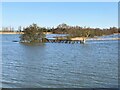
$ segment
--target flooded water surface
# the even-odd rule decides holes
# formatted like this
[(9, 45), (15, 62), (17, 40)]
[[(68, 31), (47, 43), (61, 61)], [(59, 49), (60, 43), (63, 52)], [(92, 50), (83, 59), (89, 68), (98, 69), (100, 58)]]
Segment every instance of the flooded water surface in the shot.
[(99, 41), (88, 41), (84, 44), (74, 43), (76, 44), (55, 43), (48, 43), (37, 45), (26, 45), (16, 42), (11, 42), (14, 40), (19, 40), (19, 35), (2, 35), (2, 65), (3, 73), (2, 77), (3, 87), (6, 87), (11, 88), (9, 87), (16, 88), (20, 87), (23, 88), (53, 88), (90, 88), (92, 87), (97, 88), (101, 87), (108, 88), (114, 88), (118, 87), (118, 42), (117, 40)]

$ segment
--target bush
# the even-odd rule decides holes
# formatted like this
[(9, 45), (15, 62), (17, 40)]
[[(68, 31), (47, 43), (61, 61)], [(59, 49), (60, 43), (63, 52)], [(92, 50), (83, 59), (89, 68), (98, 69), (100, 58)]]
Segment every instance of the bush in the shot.
[(38, 24), (34, 24), (30, 25), (30, 26), (23, 29), (24, 35), (23, 33), (20, 37), (20, 42), (27, 43), (42, 43), (43, 42), (43, 38), (45, 38), (45, 34), (43, 34), (43, 30), (38, 26), (36, 25)]

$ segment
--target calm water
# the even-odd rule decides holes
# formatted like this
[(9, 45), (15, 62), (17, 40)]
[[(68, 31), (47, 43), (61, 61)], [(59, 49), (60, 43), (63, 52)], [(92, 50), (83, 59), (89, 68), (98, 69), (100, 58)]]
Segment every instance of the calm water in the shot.
[(87, 41), (87, 43), (83, 45), (84, 44), (74, 44), (54, 43), (50, 43), (42, 44), (38, 46), (28, 46), (21, 44), (17, 42), (12, 42), (12, 40), (19, 40), (19, 35), (3, 35), (2, 46), (2, 57), (3, 55), (2, 61), (2, 65), (3, 73), (2, 77), (3, 87), (12, 87), (12, 88), (16, 87), (29, 88), (27, 87), (38, 88), (42, 88), (46, 87), (53, 88), (74, 88), (72, 87), (80, 88), (84, 87), (86, 88), (95, 87), (99, 88), (100, 87), (110, 88), (114, 88), (118, 87), (118, 41)]

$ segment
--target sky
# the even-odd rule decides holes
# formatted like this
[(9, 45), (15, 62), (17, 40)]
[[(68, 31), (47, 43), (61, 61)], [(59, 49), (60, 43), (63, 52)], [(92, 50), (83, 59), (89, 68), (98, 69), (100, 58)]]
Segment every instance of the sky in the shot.
[(3, 2), (2, 5), (2, 25), (3, 27), (10, 26), (14, 27), (16, 29), (20, 26), (25, 27), (23, 26), (28, 26), (33, 23), (35, 23), (42, 27), (55, 27), (60, 24), (63, 23), (65, 23), (72, 26), (77, 25), (82, 27), (86, 26), (87, 27), (92, 27), (97, 28), (95, 27), (102, 28), (107, 28), (115, 26), (116, 28), (118, 25), (118, 3), (116, 2)]

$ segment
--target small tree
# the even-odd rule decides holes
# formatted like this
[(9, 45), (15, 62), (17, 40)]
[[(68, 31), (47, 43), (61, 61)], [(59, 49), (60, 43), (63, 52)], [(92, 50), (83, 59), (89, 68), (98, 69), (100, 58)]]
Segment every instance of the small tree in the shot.
[(22, 27), (20, 25), (18, 28), (18, 32), (21, 32), (22, 31)]
[(30, 25), (30, 26), (23, 29), (24, 35), (23, 33), (20, 37), (20, 41), (22, 42), (29, 43), (40, 43), (44, 41), (45, 35), (44, 33), (43, 35), (43, 30), (38, 26), (36, 25), (38, 24), (34, 24)]

